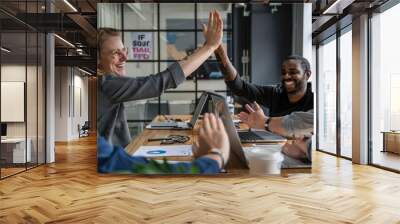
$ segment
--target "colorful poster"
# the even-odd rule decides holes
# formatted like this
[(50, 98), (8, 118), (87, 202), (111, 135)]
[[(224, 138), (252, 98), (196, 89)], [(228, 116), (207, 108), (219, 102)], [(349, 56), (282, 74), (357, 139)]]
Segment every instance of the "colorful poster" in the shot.
[(132, 35), (132, 44), (131, 51), (132, 59), (135, 60), (150, 60), (152, 55), (153, 46), (152, 37), (152, 33), (150, 32), (133, 32)]

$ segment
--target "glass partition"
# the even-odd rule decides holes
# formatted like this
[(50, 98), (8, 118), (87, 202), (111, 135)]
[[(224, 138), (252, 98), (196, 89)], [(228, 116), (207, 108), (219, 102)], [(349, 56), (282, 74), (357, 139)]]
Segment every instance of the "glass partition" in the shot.
[(400, 52), (400, 45), (398, 41), (400, 37), (400, 31), (396, 28), (400, 19), (400, 4), (398, 4), (382, 13), (374, 15), (371, 20), (372, 26), (372, 63), (371, 86), (371, 109), (370, 114), (372, 123), (370, 128), (372, 145), (371, 152), (371, 160), (372, 164), (400, 171), (400, 103), (399, 99), (400, 91), (400, 71), (398, 67), (398, 52)]
[(174, 3), (161, 3), (159, 8), (160, 12), (159, 17), (160, 15), (160, 29), (165, 30), (195, 30), (195, 9), (196, 5), (193, 3), (182, 3), (178, 4)]
[(336, 86), (336, 78), (337, 74), (336, 69), (336, 39), (334, 39), (324, 45), (320, 45), (318, 49), (318, 63), (319, 67), (318, 72), (318, 110), (319, 112), (317, 121), (318, 123), (318, 149), (322, 150), (327, 152), (336, 154), (336, 99), (337, 95)]
[[(4, 178), (37, 166), (44, 163), (46, 155), (45, 150), (45, 68), (44, 68), (46, 57), (45, 46), (46, 42), (44, 34), (37, 30), (0, 12), (0, 22), (2, 26), (0, 30), (0, 45), (1, 49), (0, 64), (0, 89), (1, 133), (0, 156), (0, 179)], [(0, 6), (7, 6), (12, 7), (23, 16), (25, 12), (31, 13), (42, 12), (41, 6), (43, 1), (28, 2), (24, 1), (8, 1), (0, 3)], [(10, 26), (3, 21), (13, 21), (14, 26)]]
[(46, 118), (45, 114), (46, 108), (45, 109), (46, 89), (46, 83), (45, 85), (46, 79), (45, 73), (46, 57), (46, 46), (45, 48), (46, 43), (45, 34), (39, 32), (38, 37), (38, 54), (37, 77), (37, 103), (38, 101), (37, 108), (37, 128), (38, 132), (37, 139), (37, 159), (38, 165), (46, 163), (46, 157), (45, 130)]
[(36, 166), (38, 163), (38, 113), (38, 33), (33, 32), (29, 32), (27, 35), (27, 49), (28, 55), (26, 79), (26, 99), (27, 129), (27, 148), (29, 158), (27, 162), (27, 167), (30, 168)]
[(1, 43), (2, 49), (7, 49), (7, 51), (1, 49), (1, 104), (0, 108), (1, 112), (2, 136), (1, 143), (1, 174), (2, 178), (15, 174), (22, 171), (26, 170), (27, 163), (31, 163), (32, 153), (31, 142), (27, 137), (27, 125), (26, 108), (27, 74), (28, 70), (27, 61), (28, 56), (27, 45), (27, 37), (26, 33), (3, 33), (1, 35)]
[(351, 30), (343, 34), (340, 38), (340, 151), (341, 155), (348, 158), (352, 158), (352, 34)]

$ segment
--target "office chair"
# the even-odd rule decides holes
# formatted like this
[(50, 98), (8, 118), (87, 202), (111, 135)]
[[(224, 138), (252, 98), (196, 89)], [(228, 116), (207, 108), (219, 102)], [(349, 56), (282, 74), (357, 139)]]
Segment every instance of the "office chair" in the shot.
[(90, 125), (89, 121), (85, 121), (84, 125), (81, 128), (79, 124), (78, 123), (78, 128), (79, 138), (83, 137), (87, 137), (89, 135)]

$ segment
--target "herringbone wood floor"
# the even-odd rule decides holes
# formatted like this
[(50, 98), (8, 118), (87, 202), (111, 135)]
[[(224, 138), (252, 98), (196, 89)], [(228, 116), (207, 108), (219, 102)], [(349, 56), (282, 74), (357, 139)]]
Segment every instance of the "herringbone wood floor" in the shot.
[(314, 154), (313, 170), (311, 174), (293, 174), (288, 177), (261, 177), (239, 176), (217, 177), (145, 177), (100, 175), (96, 173), (96, 156), (95, 139), (92, 137), (68, 144), (58, 144), (56, 152), (57, 160), (55, 164), (40, 167), (7, 179), (0, 181), (0, 223), (172, 223), (381, 223), (400, 223), (400, 175), (375, 168), (366, 166), (353, 165), (348, 161), (318, 152)]

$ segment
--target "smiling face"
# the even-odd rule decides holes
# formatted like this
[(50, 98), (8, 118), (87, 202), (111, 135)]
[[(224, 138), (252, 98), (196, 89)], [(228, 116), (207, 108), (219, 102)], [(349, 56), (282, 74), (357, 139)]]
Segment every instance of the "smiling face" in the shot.
[(125, 75), (126, 72), (125, 67), (125, 63), (127, 59), (127, 53), (126, 49), (123, 44), (120, 36), (108, 36), (102, 44), (101, 46), (99, 60), (99, 68), (105, 73), (109, 73), (121, 76)]
[(299, 60), (291, 59), (290, 59), (283, 62), (282, 67), (281, 74), (281, 78), (282, 84), (286, 91), (289, 95), (294, 95), (303, 92), (305, 92), (307, 84), (307, 81), (310, 76), (310, 72), (308, 71), (304, 71)]

